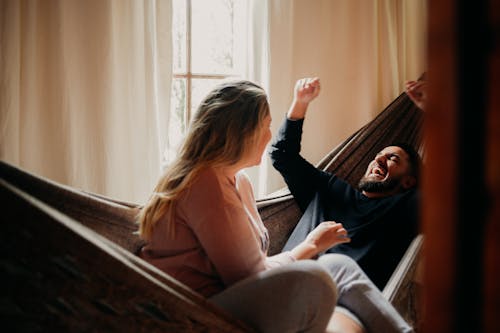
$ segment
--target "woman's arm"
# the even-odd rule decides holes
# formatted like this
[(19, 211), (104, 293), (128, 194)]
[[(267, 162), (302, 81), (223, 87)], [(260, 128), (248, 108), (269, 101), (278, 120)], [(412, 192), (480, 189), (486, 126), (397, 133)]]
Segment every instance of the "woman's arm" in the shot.
[(333, 221), (326, 221), (321, 223), (312, 231), (308, 235), (305, 240), (293, 249), (291, 251), (292, 255), (298, 260), (305, 259), (309, 259), (313, 258), (322, 252), (338, 244), (350, 242), (350, 238), (348, 238), (346, 229), (344, 229), (341, 223), (337, 223)]
[(213, 173), (205, 173), (191, 188), (183, 207), (183, 214), (186, 221), (192, 229), (200, 243), (203, 250), (227, 287), (242, 279), (266, 269), (265, 262), (265, 254), (261, 248), (260, 241), (256, 236), (254, 232), (234, 186), (225, 178), (218, 177)]

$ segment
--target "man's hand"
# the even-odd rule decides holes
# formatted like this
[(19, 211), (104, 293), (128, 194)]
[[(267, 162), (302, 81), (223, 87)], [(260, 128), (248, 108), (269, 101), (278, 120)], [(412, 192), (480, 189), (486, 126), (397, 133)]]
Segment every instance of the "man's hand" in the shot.
[(418, 107), (423, 110), (425, 110), (427, 101), (427, 85), (426, 81), (406, 81), (406, 93), (409, 97), (415, 104)]
[(300, 119), (304, 118), (308, 107), (309, 103), (313, 100), (319, 95), (320, 91), (320, 82), (319, 78), (304, 78), (297, 81), (294, 88), (294, 98), (291, 106), (286, 116), (290, 119)]
[(294, 90), (294, 100), (300, 103), (309, 103), (319, 95), (320, 89), (320, 82), (319, 78), (304, 78), (297, 81)]

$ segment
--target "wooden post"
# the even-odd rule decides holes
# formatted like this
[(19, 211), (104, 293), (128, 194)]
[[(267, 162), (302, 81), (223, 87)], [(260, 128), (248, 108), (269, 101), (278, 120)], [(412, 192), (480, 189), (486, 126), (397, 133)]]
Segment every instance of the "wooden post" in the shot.
[(499, 156), (500, 146), (499, 134), (500, 130), (498, 94), (500, 90), (499, 79), (499, 39), (498, 0), (459, 1), (455, 0), (429, 1), (429, 103), (425, 123), (425, 140), (428, 152), (424, 174), (424, 193), (422, 219), (425, 238), (424, 249), (424, 310), (423, 332), (498, 332), (499, 297), (499, 251), (500, 160)]

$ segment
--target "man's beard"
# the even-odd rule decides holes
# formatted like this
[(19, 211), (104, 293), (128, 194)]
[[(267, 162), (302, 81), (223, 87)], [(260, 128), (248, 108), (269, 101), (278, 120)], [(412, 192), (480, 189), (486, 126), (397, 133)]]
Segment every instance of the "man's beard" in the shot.
[(358, 184), (359, 190), (371, 193), (382, 193), (391, 191), (395, 189), (399, 186), (399, 180), (395, 179), (389, 179), (382, 181), (378, 181), (368, 180), (367, 177), (362, 177)]

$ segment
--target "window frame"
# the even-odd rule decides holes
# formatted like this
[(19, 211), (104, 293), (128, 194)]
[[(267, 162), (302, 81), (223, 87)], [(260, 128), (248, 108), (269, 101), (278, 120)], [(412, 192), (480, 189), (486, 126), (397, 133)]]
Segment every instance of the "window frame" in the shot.
[[(173, 80), (180, 79), (185, 79), (185, 94), (186, 102), (183, 117), (185, 128), (181, 129), (184, 133), (191, 119), (192, 101), (192, 81), (195, 79), (214, 79), (221, 80), (240, 76), (235, 74), (201, 73), (194, 73), (192, 70), (192, 10), (193, 12), (192, 0), (185, 0), (186, 6), (185, 20), (186, 24), (186, 35), (184, 40), (186, 51), (186, 65), (185, 72), (176, 72), (174, 69), (172, 73)], [(232, 0), (237, 1), (239, 0)]]

